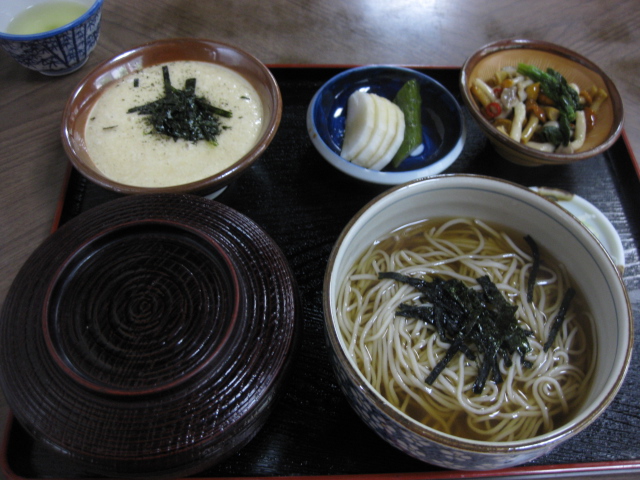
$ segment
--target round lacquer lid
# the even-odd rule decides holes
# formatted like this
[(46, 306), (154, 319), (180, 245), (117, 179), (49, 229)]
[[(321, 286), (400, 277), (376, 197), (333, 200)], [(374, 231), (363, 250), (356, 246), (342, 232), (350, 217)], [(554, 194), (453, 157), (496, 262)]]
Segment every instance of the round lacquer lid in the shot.
[(299, 302), (295, 282), (281, 250), (265, 232), (247, 217), (217, 202), (190, 195), (161, 194), (126, 197), (91, 209), (62, 226), (31, 255), (12, 284), (0, 318), (0, 379), (10, 407), (19, 423), (32, 435), (97, 474), (112, 476), (171, 476), (192, 474), (213, 464), (244, 446), (259, 430), (275, 402), (295, 348)]

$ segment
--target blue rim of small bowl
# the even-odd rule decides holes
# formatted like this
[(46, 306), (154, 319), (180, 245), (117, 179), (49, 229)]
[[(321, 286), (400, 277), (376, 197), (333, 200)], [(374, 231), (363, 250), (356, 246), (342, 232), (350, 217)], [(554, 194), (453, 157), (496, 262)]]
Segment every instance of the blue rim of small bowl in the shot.
[(105, 0), (96, 0), (89, 8), (86, 12), (72, 21), (58, 28), (35, 34), (20, 35), (7, 33), (0, 30), (0, 39), (12, 41), (22, 41), (24, 42), (38, 40), (50, 37), (71, 29), (82, 23), (96, 13), (96, 11), (100, 9), (104, 1)]
[[(413, 69), (397, 66), (371, 65), (348, 69), (338, 74), (328, 81), (314, 94), (307, 111), (307, 128), (311, 141), (320, 154), (333, 166), (344, 173), (358, 179), (373, 183), (393, 185), (440, 173), (450, 166), (460, 156), (466, 139), (466, 129), (461, 107), (451, 92), (435, 80), (423, 73)], [(348, 98), (354, 91), (362, 89), (391, 99), (404, 83), (413, 77), (419, 81), (422, 97), (423, 138), (427, 144), (424, 153), (406, 159), (398, 169), (387, 168), (380, 171), (368, 169), (349, 162), (339, 156), (344, 130), (345, 115), (343, 114)]]

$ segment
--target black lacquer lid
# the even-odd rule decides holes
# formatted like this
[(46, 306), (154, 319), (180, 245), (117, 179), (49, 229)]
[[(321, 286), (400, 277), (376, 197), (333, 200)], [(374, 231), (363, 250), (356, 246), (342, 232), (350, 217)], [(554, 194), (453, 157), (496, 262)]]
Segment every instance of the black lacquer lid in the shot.
[(113, 476), (175, 476), (196, 472), (215, 463), (241, 448), (259, 431), (272, 407), (294, 351), (299, 310), (296, 286), (284, 256), (272, 239), (251, 220), (223, 204), (191, 195), (158, 194), (120, 198), (90, 210), (64, 225), (34, 252), (15, 279), (3, 309), (0, 327), (1, 382), (8, 402), (17, 419), (34, 436), (98, 474)]

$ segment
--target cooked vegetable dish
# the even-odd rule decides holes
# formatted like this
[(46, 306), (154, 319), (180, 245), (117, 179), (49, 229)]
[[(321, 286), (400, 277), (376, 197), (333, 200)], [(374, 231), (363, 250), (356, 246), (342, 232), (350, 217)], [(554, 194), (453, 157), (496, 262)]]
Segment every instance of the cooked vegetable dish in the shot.
[(497, 71), (493, 77), (486, 81), (479, 78), (474, 79), (470, 88), (473, 95), (486, 118), (500, 131), (514, 140), (541, 151), (561, 153), (572, 153), (580, 149), (584, 144), (586, 137), (595, 125), (599, 108), (609, 96), (605, 90), (594, 85), (586, 88), (570, 83), (558, 72), (550, 68), (544, 71), (535, 66), (521, 63), (517, 67), (509, 66)]

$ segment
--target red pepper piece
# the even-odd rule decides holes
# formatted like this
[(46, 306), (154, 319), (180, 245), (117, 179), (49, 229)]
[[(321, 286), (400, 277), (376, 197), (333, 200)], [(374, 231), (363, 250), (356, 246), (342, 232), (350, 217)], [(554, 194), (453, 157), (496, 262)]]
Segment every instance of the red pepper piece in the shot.
[(496, 118), (502, 111), (502, 109), (499, 103), (495, 102), (490, 102), (485, 108), (485, 113), (488, 118)]

